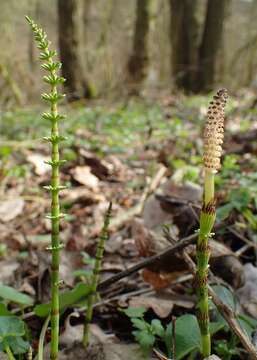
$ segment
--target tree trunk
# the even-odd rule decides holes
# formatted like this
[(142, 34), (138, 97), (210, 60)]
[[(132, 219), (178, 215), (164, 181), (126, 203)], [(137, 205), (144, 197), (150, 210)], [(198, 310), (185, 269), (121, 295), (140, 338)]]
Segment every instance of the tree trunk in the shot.
[(134, 83), (139, 83), (143, 81), (146, 76), (149, 59), (148, 50), (149, 21), (150, 16), (149, 15), (150, 0), (137, 0), (136, 18), (135, 25), (133, 45), (133, 49), (132, 53), (128, 62), (128, 70), (130, 78)]
[(222, 43), (223, 27), (225, 16), (226, 8), (230, 0), (208, 0), (206, 15), (203, 34), (202, 41), (199, 49), (198, 76), (198, 91), (208, 91), (212, 90), (215, 84), (215, 66), (217, 61), (218, 53), (220, 47)]
[(89, 23), (90, 15), (92, 4), (92, 0), (83, 0), (82, 19), (83, 17), (83, 34), (84, 40), (87, 44), (88, 34), (88, 27)]
[(92, 94), (89, 85), (84, 77), (80, 54), (79, 43), (79, 0), (58, 0), (58, 27), (60, 56), (62, 64), (62, 74), (66, 79), (65, 86), (67, 94), (69, 100), (74, 100), (82, 98), (90, 98)]
[(197, 0), (170, 0), (170, 37), (172, 52), (171, 58), (172, 72), (176, 86), (179, 88), (183, 89), (187, 92), (193, 91), (195, 87), (195, 79), (197, 60), (197, 47), (198, 25), (196, 18)]

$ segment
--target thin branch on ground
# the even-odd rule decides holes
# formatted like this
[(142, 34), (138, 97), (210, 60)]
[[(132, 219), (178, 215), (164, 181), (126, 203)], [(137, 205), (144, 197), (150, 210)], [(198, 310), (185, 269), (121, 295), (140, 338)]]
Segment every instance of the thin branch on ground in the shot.
[(152, 264), (157, 261), (161, 261), (165, 258), (176, 253), (176, 252), (180, 251), (189, 245), (194, 243), (198, 235), (199, 234), (195, 233), (179, 241), (176, 245), (169, 247), (161, 252), (146, 259), (142, 261), (141, 261), (127, 269), (118, 273), (111, 277), (99, 283), (97, 290), (102, 290), (108, 287), (112, 284), (138, 271)]

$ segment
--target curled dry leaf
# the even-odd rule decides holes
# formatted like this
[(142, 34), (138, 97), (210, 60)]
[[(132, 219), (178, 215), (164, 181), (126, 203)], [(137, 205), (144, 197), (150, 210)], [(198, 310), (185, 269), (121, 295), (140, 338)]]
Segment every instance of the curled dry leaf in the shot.
[(87, 206), (104, 201), (105, 201), (105, 197), (101, 194), (92, 193), (90, 190), (82, 186), (78, 186), (80, 187), (75, 187), (71, 189), (67, 189), (63, 191), (61, 195), (64, 199), (65, 202), (69, 202), (71, 204), (80, 203), (78, 204), (89, 205)]
[(91, 169), (89, 166), (76, 166), (72, 171), (72, 175), (75, 180), (79, 183), (82, 184), (91, 189), (94, 191), (97, 191), (98, 189), (99, 184), (99, 180), (96, 176), (92, 174)]
[(34, 167), (35, 173), (40, 176), (41, 176), (49, 172), (50, 172), (51, 169), (49, 165), (44, 162), (50, 159), (40, 154), (38, 154), (34, 153), (27, 156), (27, 161), (31, 163)]
[(167, 287), (173, 282), (186, 271), (186, 268), (184, 272), (183, 271), (177, 272), (175, 271), (171, 272), (167, 272), (159, 271), (157, 272), (146, 269), (144, 269), (142, 273), (142, 276), (145, 282), (146, 282), (153, 286), (153, 288), (157, 290), (162, 289)]
[(6, 222), (10, 221), (14, 219), (22, 213), (24, 206), (24, 200), (21, 198), (14, 198), (16, 199), (12, 199), (1, 201), (0, 204), (0, 221), (5, 222)]
[(153, 229), (164, 224), (172, 221), (172, 215), (166, 212), (161, 208), (160, 203), (153, 194), (146, 200), (145, 205), (143, 211), (143, 218), (145, 226), (150, 229)]
[(141, 297), (136, 297), (132, 298), (129, 302), (129, 306), (134, 307), (143, 307), (147, 309), (152, 309), (157, 316), (161, 318), (166, 318), (170, 314), (172, 310), (174, 305), (173, 302), (167, 299), (163, 299), (159, 297), (147, 297), (139, 296)]
[(88, 151), (83, 148), (82, 147), (79, 151), (80, 155), (84, 158), (85, 162), (90, 168), (92, 173), (96, 176), (101, 179), (105, 179), (109, 174), (111, 170), (109, 165), (105, 160), (101, 159), (94, 154)]

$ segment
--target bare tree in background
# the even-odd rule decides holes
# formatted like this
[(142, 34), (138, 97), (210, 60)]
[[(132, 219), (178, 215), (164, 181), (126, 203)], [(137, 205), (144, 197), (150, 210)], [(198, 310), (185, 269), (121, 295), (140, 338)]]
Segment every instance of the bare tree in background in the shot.
[(215, 74), (218, 52), (222, 43), (223, 28), (226, 10), (228, 4), (231, 0), (208, 0), (206, 9), (206, 13), (202, 35), (202, 39), (199, 39), (199, 27), (197, 19), (198, 4), (198, 0), (170, 0), (170, 35), (172, 51), (171, 61), (172, 65), (172, 73), (176, 86), (188, 92), (199, 92), (212, 90), (215, 84)]
[(228, 4), (231, 0), (208, 0), (203, 34), (201, 43), (199, 48), (198, 79), (198, 91), (207, 91), (212, 90), (215, 82), (215, 66), (217, 62), (218, 53), (222, 42), (223, 28), (226, 10)]
[(82, 6), (82, 10), (83, 26), (83, 31), (84, 41), (87, 42), (88, 32), (88, 28), (90, 16), (91, 15), (90, 12), (92, 5), (92, 0), (83, 0)]
[(81, 61), (79, 45), (79, 0), (58, 0), (58, 28), (59, 40), (60, 56), (62, 63), (62, 73), (66, 80), (65, 85), (68, 99), (73, 100), (83, 98), (89, 98), (92, 94), (88, 83), (83, 73), (83, 69)]
[(194, 87), (194, 81), (197, 64), (197, 44), (198, 24), (196, 18), (197, 5), (198, 1), (196, 0), (170, 0), (170, 36), (172, 51), (171, 61), (172, 63), (172, 73), (176, 86), (187, 91), (192, 91)]
[(140, 83), (146, 77), (148, 64), (149, 60), (148, 49), (148, 40), (150, 16), (149, 17), (150, 0), (137, 0), (136, 17), (134, 34), (133, 45), (133, 50), (128, 62), (128, 70), (130, 78), (134, 83)]

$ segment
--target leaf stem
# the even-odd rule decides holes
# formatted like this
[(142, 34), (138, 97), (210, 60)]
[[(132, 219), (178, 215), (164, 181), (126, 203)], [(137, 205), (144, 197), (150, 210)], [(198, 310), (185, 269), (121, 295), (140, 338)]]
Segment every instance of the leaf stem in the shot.
[(38, 352), (37, 359), (40, 360), (44, 360), (43, 356), (44, 350), (44, 341), (46, 332), (50, 319), (50, 314), (45, 320), (45, 321), (41, 330), (39, 340), (38, 348)]
[(5, 345), (5, 350), (8, 356), (9, 360), (15, 360), (15, 358), (9, 346), (10, 345)]

